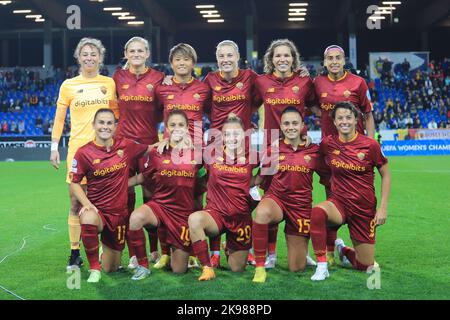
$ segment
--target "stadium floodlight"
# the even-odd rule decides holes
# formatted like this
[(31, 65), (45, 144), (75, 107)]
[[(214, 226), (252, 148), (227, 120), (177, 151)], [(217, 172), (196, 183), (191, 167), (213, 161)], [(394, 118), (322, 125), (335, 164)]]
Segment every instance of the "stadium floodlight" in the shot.
[(130, 15), (130, 12), (115, 12), (111, 13), (113, 16), (125, 16)]
[(117, 18), (120, 20), (133, 20), (137, 18), (134, 16), (121, 16)]
[(0, 4), (5, 5), (10, 4), (13, 2), (11, 1), (7, 0), (9, 1), (0, 1)]
[(304, 12), (289, 12), (288, 15), (291, 16), (305, 16), (308, 14)]
[(298, 6), (307, 6), (310, 4), (306, 3), (289, 3), (289, 6), (293, 7)]
[(36, 22), (43, 22), (46, 20), (43, 18), (39, 18), (34, 21)]
[(384, 16), (372, 16), (368, 18), (371, 20), (383, 20), (387, 18)]
[(207, 18), (219, 18), (222, 16), (219, 14), (208, 14), (206, 15), (202, 15), (202, 17)]
[(401, 1), (383, 1), (382, 4), (385, 5), (400, 5), (401, 3)]
[(306, 12), (307, 10), (307, 8), (289, 8), (289, 12)]
[(379, 10), (396, 10), (396, 7), (391, 6), (387, 7), (383, 7), (379, 6), (378, 9)]
[(224, 21), (224, 19), (208, 19), (207, 22), (210, 23), (223, 23)]
[(29, 18), (38, 19), (42, 17), (42, 15), (26, 15), (25, 18)]
[(144, 21), (130, 21), (126, 23), (129, 23), (127, 24), (134, 25), (143, 25), (144, 23)]
[(26, 10), (15, 10), (12, 12), (16, 14), (25, 13), (29, 13), (33, 12), (29, 9), (24, 9)]
[(220, 11), (216, 10), (203, 10), (199, 11), (200, 13), (201, 14), (210, 14), (208, 13), (215, 14), (216, 14)]
[(124, 8), (120, 7), (106, 7), (102, 9), (105, 11), (120, 11)]
[(301, 17), (291, 17), (293, 18), (288, 18), (288, 21), (305, 21), (305, 18)]
[(195, 7), (198, 9), (206, 9), (215, 8), (215, 5), (196, 5)]

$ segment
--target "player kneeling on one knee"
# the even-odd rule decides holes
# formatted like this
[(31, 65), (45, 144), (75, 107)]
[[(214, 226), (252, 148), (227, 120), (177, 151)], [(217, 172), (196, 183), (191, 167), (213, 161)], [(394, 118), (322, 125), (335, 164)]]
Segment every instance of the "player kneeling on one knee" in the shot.
[(278, 148), (271, 148), (269, 156), (265, 158), (262, 169), (261, 176), (270, 175), (272, 179), (269, 187), (256, 209), (256, 213), (253, 225), (253, 246), (255, 254), (256, 266), (253, 282), (265, 282), (266, 278), (265, 264), (269, 225), (277, 224), (285, 220), (285, 231), (288, 253), (288, 262), (289, 270), (293, 272), (302, 271), (306, 268), (310, 228), (310, 216), (312, 200), (313, 172), (317, 173), (322, 177), (327, 176), (327, 170), (319, 153), (319, 146), (315, 144), (306, 145), (306, 141), (302, 139), (303, 122), (301, 113), (294, 106), (289, 106), (282, 112), (280, 126), (283, 136), (278, 142)]
[[(347, 223), (354, 249), (347, 247), (341, 239), (336, 239), (336, 247), (342, 260), (345, 255), (355, 269), (366, 271), (368, 267), (375, 264), (374, 253), (376, 227), (385, 224), (387, 216), (387, 207), (390, 188), (390, 176), (387, 162), (377, 141), (356, 132), (356, 126), (360, 115), (356, 108), (349, 102), (337, 103), (331, 114), (339, 135), (330, 135), (322, 140), (320, 150), (331, 171), (331, 195), (326, 200), (313, 208), (311, 216), (311, 236), (313, 247), (319, 264), (311, 280), (316, 281), (325, 280), (329, 275), (326, 257), (327, 226), (338, 226)], [(378, 210), (374, 189), (374, 167), (378, 168), (381, 178), (381, 198)]]
[[(95, 133), (95, 139), (77, 150), (72, 164), (71, 175), (72, 181), (70, 186), (71, 190), (83, 207), (80, 211), (81, 235), (90, 267), (90, 276), (87, 282), (98, 282), (101, 277), (101, 270), (99, 258), (99, 243), (98, 234), (100, 233), (103, 246), (102, 265), (105, 272), (117, 271), (120, 267), (121, 253), (124, 248), (128, 226), (127, 197), (129, 170), (130, 164), (138, 158), (147, 154), (154, 146), (138, 144), (131, 140), (125, 139), (113, 139), (117, 124), (114, 114), (111, 109), (99, 109), (95, 115), (93, 125)], [(87, 195), (80, 183), (85, 176), (87, 180)]]

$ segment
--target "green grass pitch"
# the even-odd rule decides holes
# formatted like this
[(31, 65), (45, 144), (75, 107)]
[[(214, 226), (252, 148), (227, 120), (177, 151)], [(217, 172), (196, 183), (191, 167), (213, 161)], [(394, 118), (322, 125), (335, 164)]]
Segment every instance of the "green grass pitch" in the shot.
[[(450, 157), (446, 156), (428, 157), (390, 157), (390, 165), (392, 180), (392, 187), (387, 224), (377, 230), (376, 260), (381, 266), (380, 289), (369, 290), (367, 286), (368, 274), (338, 267), (331, 269), (331, 276), (327, 281), (316, 283), (309, 280), (315, 269), (309, 268), (303, 273), (290, 273), (287, 268), (286, 247), (282, 225), (278, 237), (278, 267), (268, 272), (268, 281), (264, 284), (253, 284), (252, 280), (254, 268), (249, 266), (246, 272), (237, 275), (227, 269), (224, 254), (221, 261), (224, 268), (218, 271), (216, 280), (208, 282), (198, 282), (199, 269), (190, 270), (186, 275), (177, 276), (167, 271), (153, 270), (150, 278), (137, 283), (130, 280), (131, 274), (126, 271), (110, 274), (104, 274), (100, 283), (93, 285), (86, 282), (88, 275), (87, 261), (83, 253), (85, 264), (81, 271), (81, 288), (72, 290), (67, 288), (68, 275), (65, 270), (69, 249), (67, 225), (68, 207), (68, 191), (65, 182), (65, 168), (55, 171), (48, 162), (30, 162), (0, 163), (0, 285), (26, 299), (241, 299), (412, 299), (449, 299), (450, 232)], [(315, 181), (314, 204), (324, 200), (324, 190)], [(13, 300), (17, 298), (0, 288), (0, 300)], [(338, 233), (349, 244), (348, 231), (345, 225)], [(129, 257), (125, 250), (122, 263), (125, 267)], [(377, 196), (379, 192), (380, 180), (377, 176)]]

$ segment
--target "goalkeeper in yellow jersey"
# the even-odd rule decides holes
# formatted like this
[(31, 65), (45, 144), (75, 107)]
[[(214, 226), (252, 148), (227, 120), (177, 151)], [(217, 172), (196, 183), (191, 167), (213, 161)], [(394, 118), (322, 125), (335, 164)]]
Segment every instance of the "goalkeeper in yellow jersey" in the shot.
[[(115, 94), (116, 90), (113, 79), (99, 74), (105, 55), (105, 49), (100, 40), (92, 38), (82, 38), (78, 44), (73, 54), (79, 65), (80, 74), (73, 78), (65, 80), (60, 88), (53, 128), (50, 159), (52, 166), (59, 170), (60, 158), (58, 147), (59, 141), (61, 137), (68, 107), (70, 111), (70, 119), (71, 127), (67, 158), (67, 173), (66, 182), (70, 185), (71, 180), (70, 171), (76, 150), (94, 139), (95, 133), (92, 127), (95, 113), (102, 108), (112, 108), (118, 119), (118, 111)], [(79, 267), (83, 264), (79, 251), (81, 230), (79, 216), (80, 204), (69, 190), (70, 206), (68, 222), (71, 251), (67, 269)], [(84, 189), (86, 181), (82, 182)]]

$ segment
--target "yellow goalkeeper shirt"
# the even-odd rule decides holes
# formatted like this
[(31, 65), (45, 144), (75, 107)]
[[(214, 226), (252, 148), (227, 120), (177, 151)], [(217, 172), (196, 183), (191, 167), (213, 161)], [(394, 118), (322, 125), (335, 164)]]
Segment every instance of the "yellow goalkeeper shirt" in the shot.
[(69, 148), (73, 147), (78, 148), (93, 140), (95, 135), (92, 125), (95, 113), (102, 108), (111, 108), (118, 119), (119, 114), (116, 99), (116, 94), (115, 83), (112, 78), (100, 75), (93, 78), (87, 78), (80, 75), (73, 78), (65, 80), (61, 85), (57, 104), (57, 108), (52, 133), (52, 139), (59, 140), (62, 134), (67, 111), (70, 107), (70, 121), (71, 127), (69, 144)]

